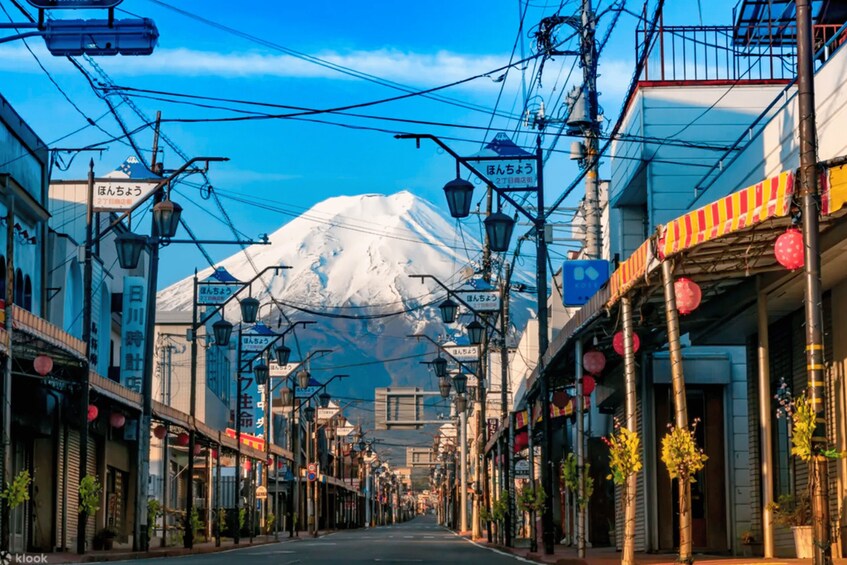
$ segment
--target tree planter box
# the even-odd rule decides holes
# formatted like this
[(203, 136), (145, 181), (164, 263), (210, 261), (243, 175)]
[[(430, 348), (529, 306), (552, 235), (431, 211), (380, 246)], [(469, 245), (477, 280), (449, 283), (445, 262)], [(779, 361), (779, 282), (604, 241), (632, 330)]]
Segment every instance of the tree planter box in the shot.
[(813, 558), (813, 526), (793, 526), (792, 529), (795, 543), (796, 557), (800, 559)]

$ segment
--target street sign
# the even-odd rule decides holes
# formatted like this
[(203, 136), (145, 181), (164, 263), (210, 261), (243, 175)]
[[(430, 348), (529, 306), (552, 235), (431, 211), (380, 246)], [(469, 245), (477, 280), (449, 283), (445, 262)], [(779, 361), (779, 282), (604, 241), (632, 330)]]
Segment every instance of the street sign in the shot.
[(258, 500), (263, 500), (267, 499), (268, 494), (267, 489), (265, 486), (257, 486), (255, 494), (255, 498)]
[(500, 294), (498, 290), (478, 291), (464, 291), (460, 290), (455, 293), (466, 303), (476, 311), (485, 312), (499, 312), (501, 308)]
[(289, 376), (301, 363), (297, 362), (293, 363), (288, 363), (285, 365), (279, 365), (276, 361), (272, 361), (269, 365), (269, 373), (271, 377), (277, 377), (275, 378), (285, 377)]
[(528, 190), (537, 188), (538, 180), (536, 166), (536, 156), (518, 146), (504, 133), (498, 133), (492, 141), (488, 143), (482, 151), (465, 159), (473, 164), (486, 178), (498, 188), (505, 189)]
[(515, 462), (515, 478), (529, 478), (530, 475), (529, 470), (530, 472), (529, 462), (527, 459), (520, 459)]
[(140, 56), (152, 54), (158, 39), (159, 33), (154, 22), (146, 17), (141, 19), (107, 20), (63, 20), (55, 19), (45, 21), (43, 35), (46, 47), (53, 56), (80, 56), (84, 55), (101, 56), (123, 55), (128, 56), (136, 55)]
[(276, 337), (275, 335), (269, 335), (249, 332), (251, 333), (242, 333), (241, 340), (241, 352), (260, 352), (266, 349)]
[(101, 9), (112, 8), (120, 4), (124, 0), (26, 0), (29, 4), (38, 9)]
[(311, 473), (316, 473), (317, 471), (317, 464), (315, 463), (309, 463), (307, 467), (308, 471)]
[(568, 260), (563, 263), (562, 275), (563, 283), (563, 302), (565, 306), (581, 306), (588, 302), (595, 293), (608, 281), (610, 274), (610, 263), (605, 260)]
[(98, 212), (125, 211), (130, 209), (152, 192), (160, 182), (156, 180), (110, 179), (97, 179), (94, 184), (93, 211)]
[(465, 345), (461, 346), (453, 345), (446, 345), (442, 348), (455, 358), (462, 362), (467, 362), (478, 361), (480, 352), (479, 350), (479, 346), (473, 345)]

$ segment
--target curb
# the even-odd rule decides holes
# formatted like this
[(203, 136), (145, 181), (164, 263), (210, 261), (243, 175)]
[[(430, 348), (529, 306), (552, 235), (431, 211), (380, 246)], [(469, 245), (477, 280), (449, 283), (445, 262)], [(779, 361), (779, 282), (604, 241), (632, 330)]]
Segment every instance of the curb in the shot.
[(85, 556), (78, 562), (87, 563), (134, 560), (176, 557), (191, 555), (200, 555), (261, 546), (285, 542), (272, 540), (250, 543), (217, 547), (213, 546), (192, 549), (178, 548), (156, 551), (114, 554), (90, 555)]

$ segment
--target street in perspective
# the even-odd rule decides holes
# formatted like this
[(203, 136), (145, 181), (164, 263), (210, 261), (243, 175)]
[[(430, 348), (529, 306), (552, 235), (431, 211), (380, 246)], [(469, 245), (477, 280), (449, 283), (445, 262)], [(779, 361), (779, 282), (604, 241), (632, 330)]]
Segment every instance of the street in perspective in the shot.
[(215, 0), (0, 0), (0, 242), (0, 565), (140, 561), (181, 564), (458, 563), (813, 565), (847, 564), (847, 328), (847, 11), (847, 2), (836, 0), (429, 0), (425, 2), (231, 2)]

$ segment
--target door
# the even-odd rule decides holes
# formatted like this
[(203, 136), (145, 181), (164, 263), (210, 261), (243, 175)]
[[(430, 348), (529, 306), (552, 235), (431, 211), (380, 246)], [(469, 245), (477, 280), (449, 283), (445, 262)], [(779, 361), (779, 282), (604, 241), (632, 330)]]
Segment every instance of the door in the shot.
[[(687, 387), (686, 393), (689, 422), (698, 421), (695, 436), (698, 445), (703, 448), (708, 458), (703, 469), (696, 476), (696, 481), (692, 485), (691, 513), (692, 517), (692, 541), (694, 550), (716, 552), (728, 551), (726, 536), (727, 529), (726, 520), (727, 496), (725, 476), (725, 450), (723, 385), (693, 385)], [(679, 540), (678, 481), (671, 480), (661, 457), (661, 441), (667, 430), (667, 425), (674, 422), (671, 385), (655, 385), (656, 422), (657, 486), (659, 541), (659, 550), (672, 550), (678, 546)]]

